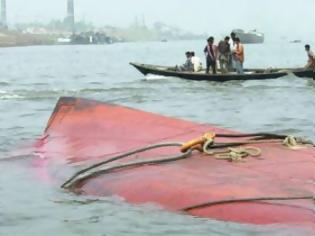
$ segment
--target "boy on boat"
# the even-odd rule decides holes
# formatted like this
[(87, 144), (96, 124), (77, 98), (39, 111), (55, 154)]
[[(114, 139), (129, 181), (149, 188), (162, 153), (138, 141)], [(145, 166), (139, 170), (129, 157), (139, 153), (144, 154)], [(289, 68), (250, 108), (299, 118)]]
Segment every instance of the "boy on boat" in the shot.
[(244, 48), (243, 44), (241, 44), (239, 37), (235, 38), (235, 44), (236, 42), (235, 49), (233, 51), (233, 58), (236, 71), (239, 74), (244, 74), (243, 68), (244, 58)]
[(311, 46), (307, 44), (306, 46), (305, 44), (305, 51), (307, 52), (308, 60), (306, 65), (305, 68), (310, 69), (311, 69), (315, 70), (315, 57), (313, 52), (312, 51), (310, 47)]
[(209, 74), (210, 68), (211, 66), (213, 74), (216, 74), (216, 69), (217, 51), (217, 47), (218, 46), (214, 45), (214, 39), (213, 37), (209, 37), (207, 41), (208, 43), (208, 45), (204, 48), (204, 52), (206, 57), (206, 73)]

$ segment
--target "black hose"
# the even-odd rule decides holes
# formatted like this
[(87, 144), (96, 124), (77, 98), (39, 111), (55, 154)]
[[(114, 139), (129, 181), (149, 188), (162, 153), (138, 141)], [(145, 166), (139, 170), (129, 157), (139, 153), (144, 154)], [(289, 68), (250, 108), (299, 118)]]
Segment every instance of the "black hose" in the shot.
[(281, 135), (269, 133), (254, 133), (250, 134), (216, 134), (216, 137), (236, 138), (249, 137), (259, 138), (264, 139), (284, 139), (288, 136), (286, 135)]
[(189, 211), (207, 207), (211, 207), (217, 205), (227, 204), (236, 203), (250, 202), (261, 201), (280, 201), (299, 200), (315, 200), (315, 196), (301, 196), (299, 197), (269, 197), (253, 198), (249, 198), (233, 199), (223, 200), (208, 202), (196, 205), (190, 206), (182, 209), (180, 210), (188, 212)]
[[(283, 135), (268, 133), (254, 133), (250, 134), (216, 134), (216, 137), (229, 138), (251, 138), (247, 140), (249, 141), (234, 142), (228, 143), (221, 143), (223, 144), (218, 143), (210, 147), (213, 148), (218, 148), (233, 147), (241, 145), (254, 144), (255, 144), (255, 141), (258, 141), (275, 140), (273, 141), (280, 140), (282, 141), (289, 137), (287, 136), (289, 135)], [(310, 140), (298, 137), (296, 139), (299, 143), (303, 144), (307, 144), (313, 146), (315, 146), (314, 142)]]
[(135, 154), (154, 149), (164, 147), (169, 147), (174, 146), (178, 147), (182, 146), (182, 143), (160, 143), (162, 144), (157, 144), (138, 149), (113, 157), (108, 160), (96, 164), (84, 169), (80, 171), (75, 174), (64, 183), (61, 187), (64, 188), (70, 188), (79, 183), (87, 179), (92, 178), (101, 174), (108, 173), (112, 171), (127, 168), (135, 167), (139, 167), (144, 165), (148, 165), (161, 164), (176, 161), (187, 158), (192, 155), (192, 150), (188, 150), (187, 152), (174, 156), (162, 159), (135, 162), (124, 164), (106, 169), (96, 171), (86, 175), (80, 178), (79, 177), (84, 174), (103, 165), (122, 159)]

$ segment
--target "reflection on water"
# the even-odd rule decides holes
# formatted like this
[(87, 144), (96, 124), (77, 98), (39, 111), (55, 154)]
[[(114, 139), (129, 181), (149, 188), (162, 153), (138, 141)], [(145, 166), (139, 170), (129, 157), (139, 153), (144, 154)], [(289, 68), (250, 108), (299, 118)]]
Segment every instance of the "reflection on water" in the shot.
[[(217, 83), (204, 81), (200, 82), (153, 76), (144, 77), (128, 64), (131, 61), (168, 65), (180, 64), (183, 59), (181, 54), (188, 49), (193, 49), (201, 55), (203, 42), (189, 41), (183, 42), (128, 44), (119, 44), (99, 46), (32, 47), (3, 49), (0, 83), (0, 158), (5, 159), (7, 150), (14, 150), (24, 143), (41, 135), (58, 98), (62, 96), (79, 96), (111, 102), (162, 114), (192, 120), (203, 123), (209, 123), (246, 132), (267, 131), (290, 133), (309, 137), (315, 140), (314, 112), (315, 108), (315, 81), (297, 78), (291, 75), (278, 80)], [(312, 235), (307, 230), (277, 226), (262, 227), (219, 222), (166, 212), (154, 205), (132, 206), (117, 197), (105, 199), (93, 199), (64, 192), (56, 186), (48, 185), (39, 181), (31, 169), (24, 168), (25, 156), (0, 163), (1, 176), (0, 181), (0, 224), (0, 235), (36, 235), (40, 232), (50, 235), (211, 235)], [(247, 67), (288, 67), (304, 64), (305, 58), (304, 51), (294, 44), (282, 45), (265, 44), (265, 45), (247, 45)]]

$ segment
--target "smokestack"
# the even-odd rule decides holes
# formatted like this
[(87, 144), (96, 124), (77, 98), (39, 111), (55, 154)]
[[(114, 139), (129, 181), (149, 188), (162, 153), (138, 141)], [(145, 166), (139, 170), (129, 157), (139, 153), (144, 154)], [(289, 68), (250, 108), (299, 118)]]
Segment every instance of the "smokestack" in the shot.
[(75, 29), (75, 25), (74, 12), (74, 0), (67, 0), (67, 14), (66, 23), (69, 30), (74, 33)]
[(1, 0), (1, 28), (3, 29), (7, 29), (7, 21), (6, 6), (6, 0)]

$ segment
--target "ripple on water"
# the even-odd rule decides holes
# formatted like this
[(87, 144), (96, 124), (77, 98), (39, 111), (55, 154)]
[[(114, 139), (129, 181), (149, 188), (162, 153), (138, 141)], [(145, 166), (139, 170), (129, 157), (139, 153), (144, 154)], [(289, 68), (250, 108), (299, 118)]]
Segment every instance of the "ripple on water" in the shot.
[(82, 79), (87, 78), (87, 75), (85, 74), (79, 74), (72, 76), (72, 78), (77, 79)]
[(127, 94), (135, 99), (136, 102), (137, 98), (142, 96), (139, 94), (153, 93), (155, 90), (151, 88), (123, 87), (114, 87), (102, 88), (94, 87), (96, 88), (73, 89), (67, 89), (69, 90), (62, 89), (40, 90), (26, 90), (0, 91), (0, 100), (36, 100), (53, 98), (57, 98), (61, 96), (76, 96), (92, 94), (100, 93), (105, 94), (109, 94), (117, 96), (117, 94)]
[(56, 76), (51, 74), (43, 74), (39, 75), (40, 78), (45, 79), (52, 79), (56, 78)]
[(0, 100), (6, 100), (17, 99), (21, 99), (25, 97), (22, 96), (11, 92), (0, 90)]
[(10, 86), (10, 83), (5, 81), (0, 81), (0, 86), (4, 86), (2, 87), (6, 86)]

